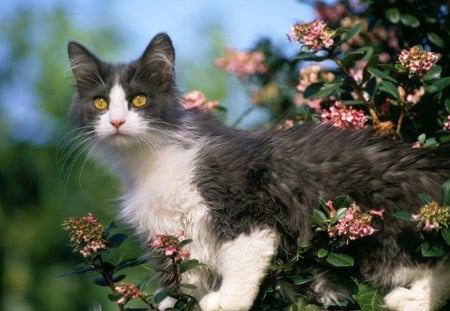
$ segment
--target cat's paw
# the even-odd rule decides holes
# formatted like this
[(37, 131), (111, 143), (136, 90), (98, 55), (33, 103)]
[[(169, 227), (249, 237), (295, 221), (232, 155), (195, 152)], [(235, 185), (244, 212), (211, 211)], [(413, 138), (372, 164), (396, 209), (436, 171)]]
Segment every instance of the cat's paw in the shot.
[(246, 311), (250, 309), (253, 303), (246, 294), (245, 296), (241, 295), (237, 296), (220, 294), (220, 292), (212, 292), (201, 299), (199, 303), (202, 311)]
[(169, 309), (174, 307), (177, 301), (177, 300), (171, 297), (167, 297), (161, 301), (158, 305), (158, 309), (162, 311)]
[(392, 291), (384, 297), (385, 306), (391, 311), (430, 311), (430, 303), (428, 299), (422, 294), (403, 287), (398, 287)]

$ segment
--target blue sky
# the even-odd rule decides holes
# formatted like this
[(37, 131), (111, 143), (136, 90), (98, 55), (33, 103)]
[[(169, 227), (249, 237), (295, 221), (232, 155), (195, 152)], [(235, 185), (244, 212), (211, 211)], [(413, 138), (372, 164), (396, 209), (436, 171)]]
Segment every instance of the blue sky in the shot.
[[(140, 55), (153, 35), (162, 31), (168, 32), (174, 43), (177, 54), (178, 64), (185, 62), (192, 64), (197, 64), (214, 66), (214, 64), (205, 64), (204, 53), (210, 49), (208, 40), (205, 40), (205, 28), (209, 27), (214, 24), (219, 25), (223, 33), (226, 45), (238, 49), (246, 49), (252, 47), (255, 42), (263, 36), (271, 38), (276, 44), (285, 46), (287, 51), (298, 48), (289, 43), (286, 37), (292, 24), (299, 21), (311, 21), (314, 17), (313, 9), (297, 0), (230, 0), (226, 1), (192, 0), (173, 0), (169, 1), (141, 0), (122, 1), (116, 0), (93, 1), (85, 0), (3, 0), (0, 4), (0, 24), (3, 16), (16, 13), (18, 8), (29, 7), (37, 7), (41, 10), (50, 10), (59, 4), (65, 7), (73, 20), (80, 24), (80, 27), (92, 29), (104, 24), (112, 24), (126, 36), (126, 42), (121, 46), (117, 47), (118, 59), (107, 59), (114, 61), (127, 61), (135, 58)], [(6, 111), (14, 125), (23, 128), (23, 132), (35, 133), (37, 128), (43, 130), (42, 123), (48, 123), (43, 117), (39, 116), (38, 107), (32, 107), (28, 104), (21, 106), (23, 110)], [(229, 102), (245, 101), (242, 94), (240, 98), (235, 97)], [(35, 109), (33, 114), (23, 112)], [(23, 101), (31, 103), (32, 99)], [(67, 38), (69, 39), (80, 40), (77, 38)], [(95, 51), (95, 47), (89, 47)]]

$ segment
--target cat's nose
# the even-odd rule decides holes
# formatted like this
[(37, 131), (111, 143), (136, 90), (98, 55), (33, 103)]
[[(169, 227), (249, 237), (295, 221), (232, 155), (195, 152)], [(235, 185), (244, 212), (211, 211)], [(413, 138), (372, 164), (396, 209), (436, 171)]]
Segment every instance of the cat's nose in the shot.
[(117, 129), (119, 129), (125, 122), (125, 120), (121, 119), (114, 119), (116, 120), (112, 120), (111, 119), (110, 124), (113, 126)]

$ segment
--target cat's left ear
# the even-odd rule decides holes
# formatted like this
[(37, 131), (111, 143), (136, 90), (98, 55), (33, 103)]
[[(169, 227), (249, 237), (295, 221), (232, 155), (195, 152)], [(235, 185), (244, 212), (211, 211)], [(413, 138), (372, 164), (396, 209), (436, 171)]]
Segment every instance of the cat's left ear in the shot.
[(163, 91), (169, 91), (175, 84), (174, 64), (175, 60), (175, 51), (170, 37), (165, 33), (159, 33), (150, 42), (139, 60), (144, 67), (146, 67), (149, 79)]
[(101, 60), (99, 59), (86, 48), (79, 43), (72, 41), (68, 43), (68, 53), (70, 65), (79, 88), (86, 88), (91, 87), (94, 82), (100, 84), (104, 82), (103, 81), (100, 76)]

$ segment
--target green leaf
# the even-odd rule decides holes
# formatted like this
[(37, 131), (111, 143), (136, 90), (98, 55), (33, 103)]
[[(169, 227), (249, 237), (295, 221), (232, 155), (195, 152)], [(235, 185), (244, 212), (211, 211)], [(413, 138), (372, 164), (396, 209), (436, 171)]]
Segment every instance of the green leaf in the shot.
[(89, 271), (93, 271), (94, 269), (93, 267), (83, 266), (78, 269), (73, 271), (66, 272), (60, 275), (59, 277), (64, 277), (74, 275), (81, 274)]
[(420, 199), (423, 204), (429, 204), (433, 202), (432, 198), (425, 194), (419, 193), (421, 194), (418, 194), (419, 199)]
[(343, 35), (340, 41), (340, 42), (344, 42), (349, 40), (355, 36), (358, 35), (362, 28), (362, 23), (359, 23), (354, 26), (347, 32)]
[(367, 67), (367, 71), (373, 75), (383, 80), (388, 80), (394, 83), (398, 83), (398, 81), (394, 78), (385, 73), (384, 72), (372, 67), (369, 67), (368, 69)]
[(435, 93), (440, 92), (446, 88), (450, 85), (450, 77), (447, 77), (439, 79), (435, 80), (432, 84), (426, 86), (426, 91), (430, 93)]
[(190, 259), (192, 260), (184, 261), (179, 264), (180, 272), (183, 273), (187, 271), (202, 265), (199, 261), (195, 259)]
[(185, 239), (180, 242), (180, 247), (183, 247), (187, 245), (193, 241), (192, 239)]
[(404, 25), (412, 28), (416, 28), (420, 26), (420, 21), (415, 16), (408, 14), (403, 14), (402, 16), (401, 14), (400, 20)]
[(438, 47), (443, 48), (445, 44), (443, 39), (435, 33), (433, 32), (429, 32), (431, 33), (427, 33), (427, 37), (430, 41), (431, 42)]
[(317, 253), (317, 255), (319, 258), (323, 258), (327, 256), (328, 254), (328, 250), (323, 248), (320, 248)]
[(108, 238), (107, 243), (108, 241), (108, 247), (111, 248), (117, 247), (121, 245), (128, 237), (126, 234), (121, 233), (117, 233)]
[(446, 110), (447, 114), (450, 114), (450, 98), (446, 98), (444, 102), (444, 103)]
[(441, 205), (444, 206), (450, 206), (450, 180), (447, 180), (442, 186), (442, 192)]
[(396, 99), (400, 99), (400, 95), (396, 85), (393, 83), (389, 81), (383, 80), (379, 85), (379, 90), (383, 91), (394, 97)]
[(347, 208), (339, 208), (337, 211), (335, 216), (333, 220), (336, 221), (337, 221), (342, 218), (345, 217), (345, 216), (347, 212)]
[(304, 97), (310, 99), (326, 97), (330, 95), (335, 92), (337, 92), (342, 84), (342, 82), (338, 81), (339, 82), (327, 83), (320, 82), (318, 83), (314, 83), (308, 86), (304, 92)]
[(144, 258), (139, 259), (133, 258), (129, 258), (131, 259), (126, 259), (120, 262), (117, 266), (115, 270), (115, 271), (119, 271), (120, 270), (128, 267), (132, 267), (140, 265), (145, 263), (148, 262), (148, 259)]
[(442, 70), (442, 67), (438, 65), (434, 65), (423, 77), (423, 80), (428, 81), (438, 79), (440, 78)]
[(291, 278), (295, 285), (301, 285), (306, 284), (314, 280), (314, 276), (312, 275), (306, 275), (306, 276), (299, 274), (297, 274)]
[(345, 208), (349, 207), (352, 202), (348, 196), (344, 195), (339, 195), (333, 199), (333, 204), (335, 209), (337, 210), (341, 208)]
[(318, 225), (322, 225), (324, 223), (328, 220), (327, 216), (321, 211), (316, 209), (313, 210), (312, 218), (316, 221)]
[(412, 216), (412, 214), (413, 213), (404, 211), (394, 212), (393, 216), (400, 219), (408, 221), (415, 221), (415, 220)]
[(400, 20), (400, 11), (396, 8), (391, 8), (385, 11), (385, 15), (386, 19), (390, 21), (390, 22), (395, 24), (399, 22)]
[(448, 228), (446, 228), (442, 230), (442, 235), (448, 246), (450, 246), (450, 229)]
[(443, 246), (436, 243), (433, 243), (429, 241), (425, 241), (421, 244), (421, 248), (422, 256), (427, 257), (440, 257), (446, 254), (445, 250)]
[(326, 261), (330, 264), (336, 267), (350, 267), (354, 265), (354, 259), (348, 255), (330, 252), (327, 257)]
[(357, 294), (353, 295), (353, 299), (357, 302), (361, 309), (361, 311), (386, 311), (387, 309), (383, 307), (384, 303), (381, 294), (376, 290), (363, 283), (356, 282), (358, 287)]

